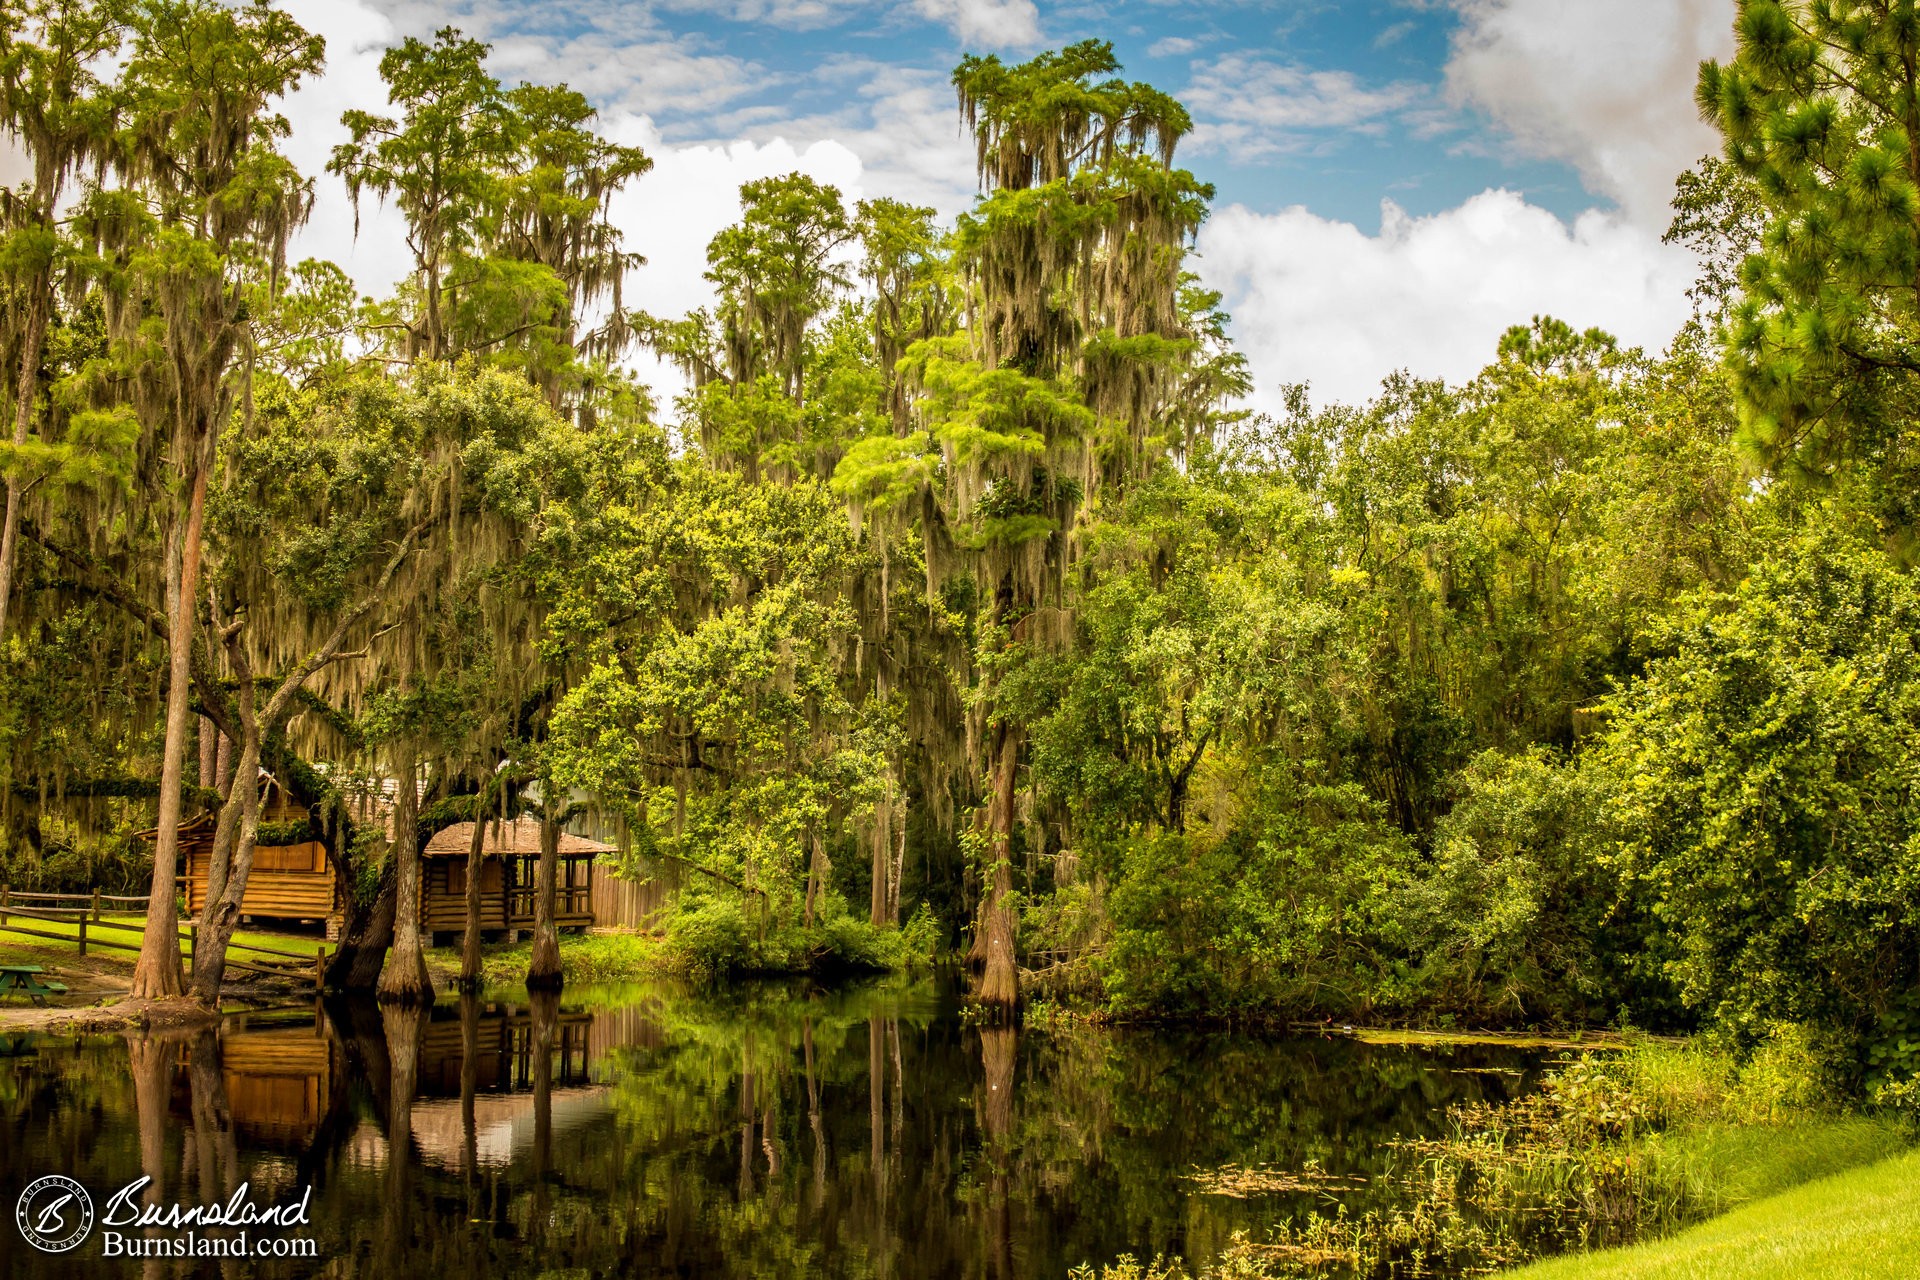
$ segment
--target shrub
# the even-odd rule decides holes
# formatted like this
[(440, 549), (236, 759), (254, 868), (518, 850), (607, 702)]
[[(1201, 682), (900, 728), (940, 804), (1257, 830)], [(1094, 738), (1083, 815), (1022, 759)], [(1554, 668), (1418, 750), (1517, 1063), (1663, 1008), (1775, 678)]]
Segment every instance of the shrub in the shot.
[(1476, 759), (1454, 779), (1461, 798), (1436, 828), (1431, 865), (1410, 886), (1404, 901), (1429, 998), (1448, 1010), (1486, 1021), (1601, 1022), (1616, 1015), (1622, 1003), (1658, 1004), (1665, 992), (1643, 990), (1630, 971), (1634, 958), (1644, 954), (1648, 938), (1632, 914), (1620, 912), (1619, 877), (1596, 855), (1604, 845), (1599, 788), (1591, 775), (1537, 747), (1511, 756), (1489, 750)]
[(1702, 596), (1683, 614), (1660, 661), (1611, 703), (1612, 721), (1598, 762), (1612, 776), (1610, 816), (1623, 837), (1620, 867), (1675, 943), (1667, 966), (1687, 1002), (1743, 1035), (1757, 1037), (1775, 1022), (1814, 1023), (1843, 1030), (1864, 1048), (1880, 1037), (1881, 1020), (1920, 982), (1920, 714), (1920, 589), (1879, 550), (1829, 533), (1802, 536), (1730, 595)]
[(1226, 837), (1173, 834), (1137, 840), (1126, 848), (1109, 899), (1114, 932), (1103, 966), (1110, 1003), (1116, 1013), (1355, 1012), (1391, 997), (1385, 956), (1400, 932), (1393, 907), (1408, 864), (1411, 848), (1357, 784), (1319, 782), (1316, 767), (1283, 762), (1267, 771), (1247, 815)]

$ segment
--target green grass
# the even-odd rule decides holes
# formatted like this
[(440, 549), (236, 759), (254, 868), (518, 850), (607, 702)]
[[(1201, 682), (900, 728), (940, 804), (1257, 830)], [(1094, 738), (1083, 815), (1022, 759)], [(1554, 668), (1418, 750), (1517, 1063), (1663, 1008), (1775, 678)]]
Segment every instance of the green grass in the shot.
[[(268, 933), (241, 929), (233, 935), (228, 955), (243, 959), (280, 960), (284, 957), (259, 954), (256, 949), (262, 947), (312, 957), (326, 942), (319, 936)], [(12, 926), (16, 924), (44, 933), (58, 934), (71, 941), (77, 956), (78, 921), (31, 918), (10, 916), (9, 926), (0, 926), (0, 945), (59, 948), (60, 941), (18, 933)], [(138, 947), (140, 933), (118, 928), (103, 929), (90, 922), (88, 956), (132, 963), (137, 951), (97, 945), (102, 938)], [(139, 914), (107, 912), (104, 917), (110, 922), (138, 925), (144, 918)], [(188, 944), (182, 940), (181, 953), (188, 954)]]
[(1756, 1202), (1667, 1239), (1618, 1250), (1549, 1260), (1508, 1274), (1515, 1280), (1778, 1280), (1816, 1275), (1821, 1280), (1869, 1280), (1880, 1277), (1910, 1277), (1920, 1271), (1920, 1152), (1909, 1153), (1812, 1182)]
[[(609, 933), (605, 934), (561, 934), (560, 951), (563, 972), (570, 982), (586, 983), (635, 981), (665, 975), (673, 966), (664, 940), (650, 935)], [(490, 985), (512, 985), (524, 980), (531, 953), (530, 940), (511, 945), (486, 947), (483, 957), (483, 980)], [(453, 946), (433, 949), (427, 957), (434, 970), (459, 971), (460, 947)]]
[(1647, 1152), (1671, 1182), (1688, 1184), (1694, 1201), (1728, 1210), (1808, 1183), (1885, 1160), (1905, 1151), (1910, 1144), (1907, 1129), (1896, 1121), (1855, 1115), (1805, 1119), (1774, 1125), (1711, 1124), (1647, 1138)]

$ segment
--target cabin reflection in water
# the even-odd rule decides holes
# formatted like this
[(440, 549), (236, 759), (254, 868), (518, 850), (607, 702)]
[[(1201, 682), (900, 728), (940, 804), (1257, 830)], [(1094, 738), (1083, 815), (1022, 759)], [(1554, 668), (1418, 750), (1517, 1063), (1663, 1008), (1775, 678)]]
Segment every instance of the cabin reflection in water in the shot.
[[(467, 1043), (473, 1044), (473, 1163), (482, 1168), (500, 1168), (528, 1158), (533, 1151), (539, 1074), (535, 1067), (537, 1027), (528, 1006), (478, 1002), (468, 1029), (458, 1007), (438, 1007), (420, 1035), (411, 1123), (412, 1144), (421, 1163), (456, 1173), (467, 1170), (468, 1150), (463, 1103)], [(232, 1122), (237, 1132), (260, 1145), (301, 1148), (313, 1141), (326, 1121), (346, 1119), (347, 1045), (354, 1045), (362, 1057), (385, 1055), (388, 1045), (368, 1033), (379, 1021), (348, 1015), (335, 1020), (320, 1012), (289, 1020), (286, 1014), (242, 1016), (231, 1021), (220, 1035), (220, 1061)], [(554, 1137), (606, 1120), (613, 1111), (607, 1066), (612, 1051), (625, 1046), (654, 1047), (665, 1042), (661, 1025), (646, 1006), (608, 1012), (558, 1012), (553, 1019), (546, 1086)], [(389, 1156), (381, 1126), (363, 1119), (345, 1139), (350, 1160), (380, 1164)], [(176, 1114), (190, 1115), (183, 1049), (173, 1102)]]
[[(238, 1134), (261, 1145), (302, 1147), (310, 1141), (331, 1108), (342, 1101), (335, 1093), (344, 1082), (342, 1052), (319, 1015), (288, 1021), (284, 1015), (240, 1015), (221, 1034), (221, 1067), (231, 1121)], [(182, 1042), (172, 1104), (175, 1114), (191, 1117), (193, 1104), (186, 1074), (190, 1046)]]
[[(474, 1161), (481, 1168), (502, 1168), (533, 1153), (536, 1120), (535, 1027), (528, 1007), (483, 1006), (475, 1028)], [(460, 1173), (466, 1169), (467, 1153), (462, 1098), (466, 1030), (458, 1017), (431, 1021), (421, 1038), (417, 1098), (412, 1109), (412, 1138), (424, 1163)], [(552, 1032), (550, 1094), (553, 1131), (556, 1136), (605, 1119), (613, 1114), (609, 1085), (592, 1083), (589, 1067), (592, 1013), (558, 1013)]]

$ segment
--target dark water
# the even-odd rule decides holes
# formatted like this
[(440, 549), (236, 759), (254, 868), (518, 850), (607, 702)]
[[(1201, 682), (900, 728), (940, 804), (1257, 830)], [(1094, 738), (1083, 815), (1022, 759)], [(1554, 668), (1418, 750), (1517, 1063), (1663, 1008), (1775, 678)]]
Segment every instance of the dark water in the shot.
[[(216, 1032), (75, 1039), (0, 1037), (0, 1205), (11, 1218), (22, 1188), (45, 1173), (66, 1173), (84, 1185), (101, 1217), (111, 1193), (147, 1173), (160, 1205), (222, 1202), (244, 1181), (258, 1206), (308, 1196), (306, 1227), (249, 1235), (313, 1240), (309, 1260), (103, 1259), (106, 1226), (58, 1258), (28, 1248), (14, 1222), (0, 1226), (0, 1276), (169, 1275), (1063, 1277), (1074, 1263), (1165, 1252), (1205, 1261), (1236, 1231), (1330, 1210), (1335, 1196), (1356, 1214), (1404, 1193), (1382, 1174), (1389, 1140), (1437, 1133), (1449, 1103), (1504, 1098), (1533, 1079), (1535, 1056), (1482, 1046), (1442, 1051), (1369, 1047), (1341, 1039), (1108, 1030), (984, 1031), (963, 1025), (953, 1005), (925, 985), (812, 994), (768, 989), (719, 999), (658, 987), (574, 991), (561, 998), (449, 1001), (418, 1017), (361, 1005), (232, 1018)], [(1204, 1191), (1190, 1175), (1231, 1163), (1360, 1178), (1344, 1188), (1236, 1198)]]

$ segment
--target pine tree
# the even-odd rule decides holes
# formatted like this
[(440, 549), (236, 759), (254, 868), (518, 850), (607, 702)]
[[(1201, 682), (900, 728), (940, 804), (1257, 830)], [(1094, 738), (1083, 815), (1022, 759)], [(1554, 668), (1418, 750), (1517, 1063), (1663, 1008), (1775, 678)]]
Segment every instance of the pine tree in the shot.
[(1765, 205), (1767, 224), (1760, 247), (1740, 268), (1741, 296), (1724, 328), (1727, 359), (1740, 393), (1747, 441), (1768, 460), (1826, 469), (1842, 456), (1872, 451), (1890, 426), (1885, 401), (1913, 396), (1920, 367), (1920, 14), (1912, 0), (1741, 0), (1735, 22), (1738, 50), (1732, 62), (1702, 64), (1696, 97), (1704, 117), (1723, 131), (1728, 161), (1755, 184)]

